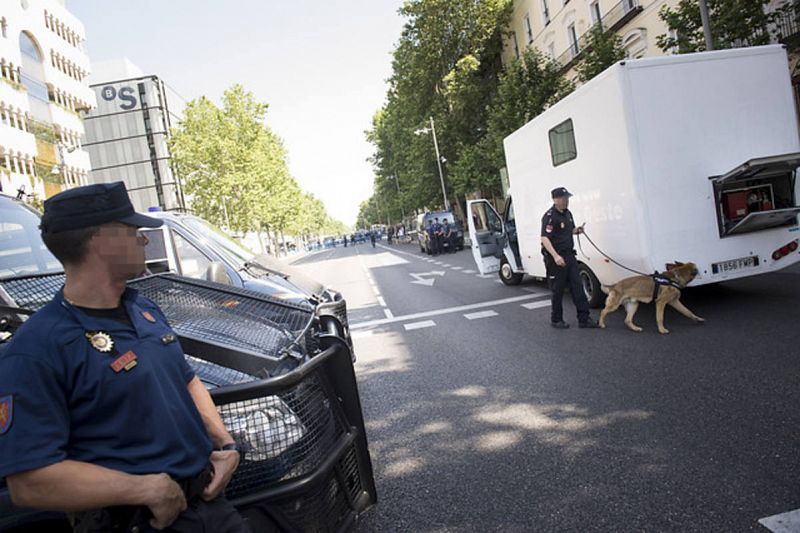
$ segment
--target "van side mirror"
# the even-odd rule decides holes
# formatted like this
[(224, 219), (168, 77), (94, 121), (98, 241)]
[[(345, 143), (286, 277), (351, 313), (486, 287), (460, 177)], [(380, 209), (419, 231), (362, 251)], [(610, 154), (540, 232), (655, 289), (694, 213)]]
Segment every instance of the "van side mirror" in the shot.
[(221, 262), (211, 262), (207, 268), (205, 277), (207, 281), (219, 283), (228, 285), (232, 285), (233, 283), (224, 266)]

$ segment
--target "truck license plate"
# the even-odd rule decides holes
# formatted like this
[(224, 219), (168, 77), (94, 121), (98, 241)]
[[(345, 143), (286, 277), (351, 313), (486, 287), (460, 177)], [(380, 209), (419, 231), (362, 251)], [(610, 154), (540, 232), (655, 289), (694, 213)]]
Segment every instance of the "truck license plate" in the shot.
[(758, 266), (759, 262), (757, 255), (743, 258), (735, 259), (712, 264), (712, 270), (713, 274), (720, 274)]

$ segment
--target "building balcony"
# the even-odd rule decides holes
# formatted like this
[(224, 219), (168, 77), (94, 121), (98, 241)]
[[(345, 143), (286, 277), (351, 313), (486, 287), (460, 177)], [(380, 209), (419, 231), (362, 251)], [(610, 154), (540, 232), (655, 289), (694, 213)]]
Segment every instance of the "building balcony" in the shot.
[(58, 125), (63, 130), (72, 131), (80, 134), (84, 134), (84, 126), (81, 117), (75, 112), (73, 112), (60, 105), (50, 101), (50, 107), (51, 115), (54, 124)]
[(35, 156), (37, 152), (37, 148), (36, 139), (33, 134), (5, 124), (0, 123), (0, 147), (10, 151), (30, 156)]
[(782, 12), (776, 15), (775, 23), (776, 29), (775, 34), (778, 41), (783, 44), (792, 44), (797, 45), (800, 41), (800, 13)]
[(565, 72), (572, 68), (588, 45), (591, 32), (591, 29), (598, 25), (605, 31), (617, 32), (635, 17), (644, 10), (639, 4), (639, 0), (623, 0), (611, 8), (602, 18), (579, 37), (576, 42), (571, 44), (568, 49), (554, 59), (561, 67), (561, 73)]

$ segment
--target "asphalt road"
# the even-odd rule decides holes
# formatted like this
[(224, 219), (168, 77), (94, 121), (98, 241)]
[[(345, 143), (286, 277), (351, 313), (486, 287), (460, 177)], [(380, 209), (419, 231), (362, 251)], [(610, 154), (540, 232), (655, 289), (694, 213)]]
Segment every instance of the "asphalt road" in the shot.
[(358, 358), (356, 367), (380, 502), (363, 516), (358, 532), (415, 531), (767, 531), (758, 520), (800, 508), (800, 363), (799, 334), (800, 268), (734, 282), (685, 290), (681, 301), (707, 322), (698, 326), (669, 308), (665, 320), (670, 335), (657, 334), (653, 305), (641, 306), (635, 320), (646, 330), (636, 334), (624, 328), (622, 309), (609, 318), (607, 330), (578, 330), (574, 307), (565, 295), (565, 319), (574, 326), (565, 332), (549, 327), (549, 296), (543, 284), (529, 279), (516, 287), (505, 287), (495, 276), (479, 278), (469, 249), (431, 261), (414, 246), (383, 245), (328, 249), (294, 261), (303, 271), (345, 294)]

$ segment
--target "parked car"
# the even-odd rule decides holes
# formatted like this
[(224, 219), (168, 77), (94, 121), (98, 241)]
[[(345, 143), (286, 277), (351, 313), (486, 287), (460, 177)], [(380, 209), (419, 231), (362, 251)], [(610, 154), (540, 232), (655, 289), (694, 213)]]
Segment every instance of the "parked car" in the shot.
[[(351, 528), (362, 512), (376, 501), (375, 486), (351, 355), (340, 323), (332, 316), (321, 314), (308, 302), (279, 299), (248, 289), (164, 273), (134, 279), (128, 284), (159, 305), (180, 339), (187, 361), (210, 392), (222, 418), (245, 456), (225, 493), (256, 531), (341, 531)], [(47, 303), (64, 282), (60, 264), (43, 245), (38, 231), (39, 214), (19, 201), (0, 194), (0, 353), (25, 319)], [(0, 531), (69, 531), (64, 515), (13, 507), (5, 484), (0, 479)]]
[(437, 217), (442, 225), (445, 219), (452, 228), (454, 235), (453, 241), (456, 250), (464, 250), (464, 242), (463, 223), (450, 211), (437, 211), (435, 212), (428, 212), (418, 216), (416, 225), (417, 235), (417, 239), (422, 253), (431, 254), (433, 248), (429, 240), (429, 236), (426, 230), (428, 223), (434, 221)]

